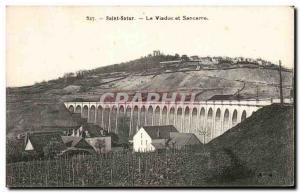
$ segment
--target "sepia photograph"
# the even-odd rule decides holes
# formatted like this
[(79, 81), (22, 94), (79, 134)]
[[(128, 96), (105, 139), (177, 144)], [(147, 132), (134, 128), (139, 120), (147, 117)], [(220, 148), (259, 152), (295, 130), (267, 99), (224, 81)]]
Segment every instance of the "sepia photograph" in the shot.
[(188, 188), (255, 188), (259, 187), (295, 188), (295, 73), (295, 8), (291, 6), (45, 6), (23, 6), (11, 5), (5, 7), (6, 25), (5, 33), (6, 43), (5, 51), (6, 61), (6, 161), (6, 187), (10, 189), (19, 188)]

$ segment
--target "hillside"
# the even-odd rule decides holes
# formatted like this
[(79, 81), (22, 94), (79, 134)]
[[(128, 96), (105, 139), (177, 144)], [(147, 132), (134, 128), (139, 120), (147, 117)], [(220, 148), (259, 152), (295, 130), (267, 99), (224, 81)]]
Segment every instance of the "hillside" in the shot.
[[(176, 91), (189, 92), (193, 91), (199, 93), (195, 100), (206, 100), (217, 94), (235, 94), (239, 89), (241, 98), (258, 98), (278, 98), (278, 87), (279, 77), (277, 68), (273, 65), (265, 66), (258, 65), (251, 62), (235, 62), (220, 60), (219, 63), (185, 61), (183, 60), (177, 64), (167, 65), (161, 65), (160, 61), (179, 59), (178, 56), (161, 55), (145, 57), (125, 63), (108, 66), (88, 71), (82, 71), (75, 73), (68, 73), (63, 77), (53, 80), (41, 82), (31, 86), (11, 88), (7, 88), (7, 132), (8, 136), (14, 136), (15, 134), (30, 130), (41, 130), (43, 123), (35, 123), (32, 118), (40, 114), (45, 106), (52, 106), (61, 105), (64, 101), (75, 100), (98, 101), (101, 95), (106, 92), (112, 92), (125, 91), (132, 94), (136, 91), (161, 91), (174, 92)], [(293, 71), (285, 69), (282, 73), (283, 77), (284, 93), (285, 97), (289, 97), (292, 85)], [(66, 116), (60, 118), (69, 122), (73, 120)], [(60, 110), (67, 111), (65, 108)], [(66, 115), (67, 112), (61, 113)], [(44, 106), (39, 108), (37, 106)]]
[(271, 105), (263, 108), (254, 113), (252, 116), (225, 133), (221, 136), (211, 141), (207, 146), (211, 154), (211, 177), (207, 179), (210, 183), (214, 183), (228, 185), (253, 185), (257, 186), (264, 185), (273, 186), (271, 185), (290, 186), (294, 184), (293, 178), (294, 174), (294, 121), (294, 111), (292, 106)]

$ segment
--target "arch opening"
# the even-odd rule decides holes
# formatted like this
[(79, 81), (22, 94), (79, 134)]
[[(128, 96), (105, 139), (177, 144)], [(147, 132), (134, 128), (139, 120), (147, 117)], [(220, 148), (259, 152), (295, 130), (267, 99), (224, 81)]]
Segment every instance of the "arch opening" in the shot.
[(229, 128), (229, 111), (230, 110), (226, 109), (224, 114), (223, 125), (223, 132), (227, 131)]
[(153, 119), (153, 107), (151, 106), (149, 106), (148, 111), (146, 117), (146, 125), (153, 125), (153, 121), (152, 123)]
[(129, 112), (125, 112), (125, 109), (123, 105), (119, 107), (118, 122), (117, 128), (119, 140), (117, 141), (121, 144), (126, 143), (128, 143), (129, 138), (130, 124), (130, 109)]
[(82, 106), (78, 105), (75, 110), (75, 113), (81, 113), (81, 107)]
[(145, 122), (146, 116), (146, 110), (145, 106), (142, 106), (140, 114), (140, 126), (144, 126), (146, 121)]
[(232, 118), (232, 127), (234, 127), (237, 123), (237, 110), (234, 110)]
[(105, 107), (104, 109), (103, 116), (103, 129), (107, 130), (108, 131), (109, 131), (109, 127), (110, 117), (110, 109), (109, 107)]
[(96, 113), (95, 115), (96, 111), (94, 104), (93, 106), (91, 106), (89, 115), (88, 122), (93, 123), (95, 122), (95, 117)]
[(155, 110), (154, 117), (154, 121), (153, 119), (154, 125), (160, 125), (160, 108), (158, 105)]
[(176, 125), (176, 129), (177, 127), (178, 131), (182, 132), (182, 109), (180, 106), (177, 110)]
[(211, 107), (208, 112), (207, 120), (206, 129), (207, 134), (208, 138), (209, 141), (212, 137), (213, 131), (213, 111)]
[(134, 106), (133, 110), (132, 119), (132, 129), (133, 135), (137, 132), (139, 128), (138, 129), (139, 125), (139, 119), (138, 115), (139, 117), (138, 110), (138, 106)]
[(71, 113), (74, 113), (74, 106), (72, 105), (70, 105), (69, 108), (68, 108)]
[(184, 116), (184, 120), (183, 129), (182, 127), (183, 132), (190, 132), (190, 108), (188, 107), (185, 108)]
[(129, 128), (129, 136), (130, 136), (134, 135), (132, 133), (132, 117), (131, 116), (132, 110), (131, 106), (127, 106), (125, 114), (125, 119), (129, 121), (125, 121), (128, 122)]
[(221, 122), (221, 110), (218, 108), (216, 112), (215, 123), (215, 137), (219, 136), (219, 134), (220, 136), (222, 131)]
[(203, 131), (204, 131), (205, 127), (205, 110), (203, 106), (200, 111), (200, 130)]
[(167, 125), (167, 109), (166, 105), (163, 109), (162, 114), (161, 125)]
[(190, 128), (191, 126), (191, 130), (193, 133), (197, 133), (198, 128), (197, 127), (197, 108), (193, 108), (192, 113), (191, 121), (191, 125)]
[(86, 119), (88, 119), (88, 106), (85, 105), (83, 108), (82, 117)]
[(174, 125), (175, 127), (175, 122), (174, 124), (175, 118), (175, 109), (173, 106), (170, 110), (169, 115), (169, 123), (167, 124)]
[(111, 132), (117, 133), (117, 107), (115, 106), (113, 106), (111, 110), (110, 117)]
[(97, 125), (101, 126), (102, 127), (103, 127), (102, 122), (102, 118), (103, 110), (102, 106), (98, 106), (97, 111), (97, 117), (96, 121)]
[(245, 110), (244, 110), (241, 117), (241, 121), (243, 121), (247, 118), (247, 114)]

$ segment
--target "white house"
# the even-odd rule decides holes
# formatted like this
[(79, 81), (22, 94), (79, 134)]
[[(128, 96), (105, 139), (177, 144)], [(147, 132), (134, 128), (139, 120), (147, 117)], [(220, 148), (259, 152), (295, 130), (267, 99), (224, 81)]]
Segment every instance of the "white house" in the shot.
[(170, 133), (173, 132), (178, 132), (176, 128), (172, 125), (162, 125), (158, 126), (145, 126), (141, 127), (137, 133), (133, 136), (133, 150), (136, 152), (143, 152), (154, 151), (159, 149), (163, 149), (167, 146), (166, 145), (170, 139)]

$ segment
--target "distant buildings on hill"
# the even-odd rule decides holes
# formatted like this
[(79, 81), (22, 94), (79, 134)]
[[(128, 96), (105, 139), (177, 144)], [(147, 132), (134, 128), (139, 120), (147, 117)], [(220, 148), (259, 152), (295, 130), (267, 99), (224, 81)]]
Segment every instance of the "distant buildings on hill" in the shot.
[[(254, 59), (253, 58), (237, 57), (232, 58), (232, 57), (221, 56), (209, 57), (211, 56), (202, 57), (195, 55), (190, 56), (184, 55), (180, 56), (179, 54), (175, 54), (176, 60), (171, 60), (161, 61), (160, 64), (163, 65), (171, 65), (189, 62), (193, 62), (194, 66), (197, 62), (198, 64), (207, 65), (215, 65), (227, 63), (230, 64), (253, 64), (261, 66), (265, 66), (270, 67), (275, 65), (269, 61), (264, 60), (260, 58)], [(152, 54), (148, 54), (148, 57), (159, 56), (164, 56), (164, 54), (159, 50), (154, 50)]]
[(197, 70), (209, 68), (215, 68), (238, 67), (276, 67), (274, 64), (268, 61), (259, 58), (257, 59), (238, 57), (233, 58), (227, 57), (207, 57), (191, 56), (187, 58), (189, 59), (184, 59), (180, 58), (177, 60), (163, 61), (159, 62), (162, 67), (170, 67), (175, 66), (179, 67), (179, 65), (184, 65), (185, 67), (192, 66), (197, 66)]
[[(228, 64), (253, 64), (261, 66), (275, 66), (274, 64), (269, 61), (264, 60), (260, 58), (254, 59), (253, 58), (235, 57), (234, 58), (221, 56), (209, 57), (211, 56), (201, 57), (197, 56), (199, 55), (194, 55), (190, 56), (184, 55), (180, 56), (179, 54), (175, 54), (175, 60), (171, 60), (159, 61), (162, 66), (172, 65), (170, 66), (177, 64), (191, 62), (195, 65), (197, 64), (208, 65), (215, 65), (227, 63)], [(152, 54), (148, 54), (147, 57), (164, 56), (166, 56), (159, 50), (154, 50)]]

